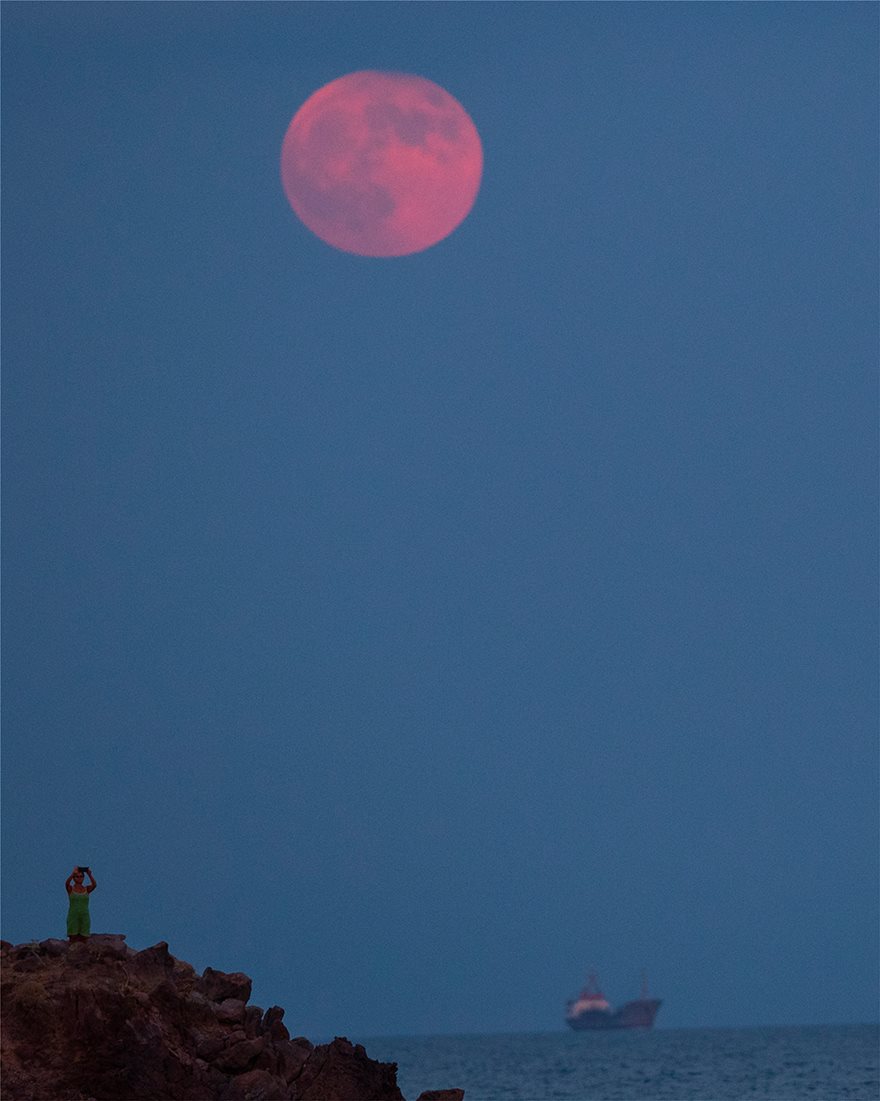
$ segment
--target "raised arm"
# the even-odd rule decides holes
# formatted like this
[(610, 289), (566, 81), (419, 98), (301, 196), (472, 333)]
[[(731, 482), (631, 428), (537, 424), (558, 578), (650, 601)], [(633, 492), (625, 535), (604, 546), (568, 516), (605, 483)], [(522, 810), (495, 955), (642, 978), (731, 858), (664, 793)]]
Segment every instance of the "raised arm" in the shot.
[(75, 868), (73, 872), (69, 875), (65, 883), (65, 887), (68, 894), (72, 893), (71, 892), (75, 873), (78, 870)]
[(93, 874), (90, 868), (83, 869), (88, 876), (89, 876), (90, 882), (87, 888), (87, 892), (90, 893), (96, 888), (97, 884)]

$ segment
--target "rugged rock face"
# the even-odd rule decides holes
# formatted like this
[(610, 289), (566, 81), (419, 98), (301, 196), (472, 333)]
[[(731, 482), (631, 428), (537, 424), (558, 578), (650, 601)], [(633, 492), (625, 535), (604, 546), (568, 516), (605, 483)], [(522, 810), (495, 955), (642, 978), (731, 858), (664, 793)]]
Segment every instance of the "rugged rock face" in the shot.
[(276, 1005), (265, 1011), (248, 1003), (252, 981), (242, 973), (227, 974), (208, 968), (200, 977), (190, 964), (173, 958), (165, 941), (138, 952), (127, 946), (123, 935), (103, 934), (75, 944), (53, 939), (15, 946), (1, 941), (3, 1024), (1, 1042), (4, 1101), (279, 1101), (404, 1101), (396, 1082), (396, 1064), (370, 1060), (363, 1047), (341, 1038), (317, 1047), (301, 1036), (292, 1040), (283, 1022), (284, 1010)]

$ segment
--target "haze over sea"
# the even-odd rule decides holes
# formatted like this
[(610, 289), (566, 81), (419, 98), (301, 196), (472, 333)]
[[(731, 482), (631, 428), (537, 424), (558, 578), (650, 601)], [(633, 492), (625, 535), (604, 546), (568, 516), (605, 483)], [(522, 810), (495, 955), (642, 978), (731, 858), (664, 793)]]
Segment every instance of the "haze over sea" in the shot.
[(398, 1081), (405, 1097), (414, 1098), (432, 1082), (464, 1087), (466, 1101), (742, 1101), (787, 1101), (855, 1099), (875, 1101), (880, 1093), (880, 1068), (878, 1064), (878, 1025), (787, 1028), (657, 1030), (650, 1032), (555, 1033), (378, 1038), (367, 1041), (367, 1050), (377, 1059), (398, 1061)]

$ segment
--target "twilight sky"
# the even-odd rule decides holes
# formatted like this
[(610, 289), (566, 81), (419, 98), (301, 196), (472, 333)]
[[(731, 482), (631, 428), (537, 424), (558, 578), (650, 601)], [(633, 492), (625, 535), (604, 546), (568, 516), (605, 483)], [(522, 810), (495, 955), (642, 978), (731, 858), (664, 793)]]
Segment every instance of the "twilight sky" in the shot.
[[(93, 930), (124, 932), (137, 948), (165, 939), (182, 959), (253, 975), (255, 1002), (285, 1005), (290, 1030), (311, 1036), (555, 1029), (591, 965), (613, 1002), (636, 994), (641, 967), (664, 1002), (658, 1027), (858, 1022), (877, 1018), (877, 9), (871, 4), (3, 4), (4, 710), (4, 937), (16, 941), (64, 934), (64, 877), (80, 860), (94, 865)], [(279, 183), (280, 144), (295, 109), (326, 81), (364, 68), (415, 72), (447, 88), (475, 120), (486, 155), (482, 189), (472, 214), (447, 240), (416, 256), (375, 260), (334, 251), (297, 222)]]

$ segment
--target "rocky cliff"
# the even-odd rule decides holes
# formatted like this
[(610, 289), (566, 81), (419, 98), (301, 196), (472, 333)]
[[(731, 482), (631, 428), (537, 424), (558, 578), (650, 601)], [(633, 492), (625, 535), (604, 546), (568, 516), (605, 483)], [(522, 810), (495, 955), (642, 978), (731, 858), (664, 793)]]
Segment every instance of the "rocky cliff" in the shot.
[[(283, 1022), (283, 1008), (250, 1006), (251, 980), (242, 973), (225, 973), (208, 968), (199, 976), (191, 965), (172, 957), (164, 941), (138, 952), (126, 945), (124, 935), (103, 934), (75, 944), (53, 939), (14, 946), (2, 941), (2, 1095), (5, 1101), (282, 1101), (405, 1101), (396, 1083), (396, 1064), (370, 1060), (363, 1047), (341, 1038), (317, 1047), (303, 1037), (291, 1038)], [(462, 1101), (460, 1089), (421, 1095), (445, 1101)]]

